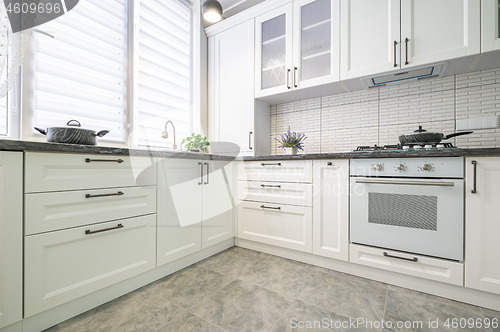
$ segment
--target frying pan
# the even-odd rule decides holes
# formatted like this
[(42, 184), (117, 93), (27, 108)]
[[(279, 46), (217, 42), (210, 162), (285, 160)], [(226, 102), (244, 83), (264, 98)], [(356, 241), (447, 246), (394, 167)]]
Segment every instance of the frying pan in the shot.
[(474, 132), (472, 131), (468, 131), (453, 133), (448, 135), (444, 135), (443, 133), (432, 132), (428, 132), (421, 127), (423, 126), (419, 126), (419, 129), (410, 134), (406, 134), (399, 136), (399, 140), (402, 145), (421, 144), (437, 144), (443, 140), (446, 140), (454, 137), (471, 134)]

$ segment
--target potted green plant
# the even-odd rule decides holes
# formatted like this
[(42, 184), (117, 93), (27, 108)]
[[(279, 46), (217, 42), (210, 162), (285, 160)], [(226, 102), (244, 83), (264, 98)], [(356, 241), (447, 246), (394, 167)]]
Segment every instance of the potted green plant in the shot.
[(207, 137), (199, 134), (192, 133), (191, 135), (181, 141), (181, 150), (183, 143), (185, 148), (189, 151), (193, 152), (197, 152), (201, 151), (206, 153), (208, 152), (208, 148), (207, 147), (211, 144), (207, 141)]
[(298, 150), (303, 151), (304, 145), (304, 141), (307, 137), (302, 133), (291, 132), (289, 127), (287, 132), (281, 135), (281, 139), (275, 138), (281, 145), (277, 147), (285, 149), (287, 154), (296, 155)]

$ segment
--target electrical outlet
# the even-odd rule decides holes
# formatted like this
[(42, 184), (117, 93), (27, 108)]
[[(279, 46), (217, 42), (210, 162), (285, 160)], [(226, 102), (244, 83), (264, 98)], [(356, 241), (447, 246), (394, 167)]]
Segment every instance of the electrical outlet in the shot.
[(499, 119), (497, 115), (492, 117), (482, 117), (456, 120), (456, 130), (473, 130), (486, 129), (499, 128)]

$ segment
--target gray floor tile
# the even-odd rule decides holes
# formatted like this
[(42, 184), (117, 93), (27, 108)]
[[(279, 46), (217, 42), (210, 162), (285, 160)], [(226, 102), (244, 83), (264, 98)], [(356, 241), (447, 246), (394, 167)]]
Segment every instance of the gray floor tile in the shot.
[(198, 265), (205, 268), (232, 276), (233, 278), (237, 278), (251, 269), (256, 264), (271, 256), (269, 255), (242, 248), (234, 247), (201, 261)]
[(486, 318), (490, 320), (489, 323), (490, 327), (493, 332), (500, 332), (500, 311), (490, 310), (492, 309), (481, 308), (482, 311)]
[[(453, 318), (462, 319), (479, 319), (483, 320), (485, 318), (479, 307), (474, 306), (419, 292), (392, 286), (389, 289), (384, 319), (393, 323), (393, 327), (385, 326), (390, 331), (427, 331), (432, 332), (437, 330), (442, 331), (490, 331), (489, 329), (483, 328), (460, 328), (446, 327), (445, 324), (448, 319), (452, 320)], [(399, 328), (396, 326), (397, 322), (408, 322), (422, 322), (421, 328)], [(429, 321), (434, 322), (438, 320), (439, 329), (429, 326)]]
[[(302, 331), (363, 331), (363, 329), (353, 329), (345, 328), (349, 322), (350, 318), (339, 315), (335, 313), (301, 301), (297, 299), (292, 305), (278, 321), (270, 331), (275, 332)], [(342, 327), (344, 323), (344, 328)]]
[(492, 317), (497, 318), (500, 320), (500, 311), (497, 311), (485, 308), (481, 308), (482, 312), (483, 310), (484, 315)]
[(177, 272), (156, 282), (154, 287), (148, 289), (148, 291), (161, 293), (165, 299), (186, 309), (188, 309), (194, 305), (202, 301), (231, 282), (235, 278), (195, 265)]
[(315, 278), (300, 295), (299, 299), (339, 314), (357, 319), (360, 318), (373, 321), (382, 319), (387, 291), (387, 285), (379, 283), (368, 282), (364, 279), (344, 274), (336, 274), (320, 272)]
[(63, 329), (58, 325), (52, 327), (42, 331), (43, 332), (63, 332)]
[(156, 331), (161, 332), (223, 332), (223, 330), (218, 327), (213, 325), (202, 319), (188, 312), (186, 312), (170, 322), (169, 324)]
[(272, 256), (255, 265), (248, 271), (240, 277), (240, 279), (253, 283), (277, 292), (286, 297), (291, 301), (297, 298), (304, 289), (313, 279), (315, 275), (319, 272), (319, 268), (306, 264), (278, 257)]
[(290, 306), (292, 302), (277, 293), (241, 280), (236, 280), (231, 283), (205, 301), (192, 308), (191, 312), (224, 329), (231, 332), (258, 331), (267, 331), (278, 319), (286, 310)]

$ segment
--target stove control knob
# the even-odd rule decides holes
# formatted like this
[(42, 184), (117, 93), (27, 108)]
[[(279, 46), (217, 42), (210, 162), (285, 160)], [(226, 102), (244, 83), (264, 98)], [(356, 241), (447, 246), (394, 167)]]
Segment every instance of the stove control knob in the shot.
[(430, 164), (425, 164), (421, 167), (422, 169), (422, 170), (426, 171), (430, 171), (432, 168)]
[(401, 164), (399, 164), (396, 166), (397, 170), (400, 170), (401, 171), (405, 169), (405, 165)]
[(373, 170), (378, 171), (382, 169), (382, 166), (379, 164), (375, 164), (372, 166)]

